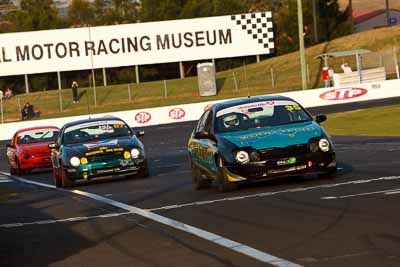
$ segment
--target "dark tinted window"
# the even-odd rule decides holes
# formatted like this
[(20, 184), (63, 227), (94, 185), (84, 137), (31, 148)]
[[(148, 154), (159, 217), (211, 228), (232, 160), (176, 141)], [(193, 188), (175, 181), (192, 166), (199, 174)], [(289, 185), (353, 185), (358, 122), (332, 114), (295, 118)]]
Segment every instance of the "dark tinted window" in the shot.
[(313, 120), (295, 101), (280, 100), (278, 101), (263, 101), (244, 104), (231, 107), (218, 111), (216, 115), (216, 128), (218, 132), (225, 132), (238, 131), (256, 128), (268, 127), (303, 122)]

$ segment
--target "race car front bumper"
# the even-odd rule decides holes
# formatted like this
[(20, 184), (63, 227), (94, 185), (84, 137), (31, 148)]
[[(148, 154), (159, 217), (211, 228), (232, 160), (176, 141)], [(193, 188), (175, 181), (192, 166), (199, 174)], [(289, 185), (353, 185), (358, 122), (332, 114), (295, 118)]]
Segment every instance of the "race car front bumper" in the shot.
[(234, 182), (249, 180), (261, 180), (280, 177), (295, 176), (313, 174), (323, 174), (335, 169), (337, 165), (335, 153), (331, 152), (326, 153), (322, 152), (318, 152), (316, 153), (309, 153), (296, 157), (272, 159), (256, 162), (252, 162), (242, 165), (236, 164), (234, 165), (224, 166), (224, 171), (229, 181)]
[(107, 162), (103, 162), (91, 163), (81, 165), (77, 168), (69, 167), (65, 169), (65, 174), (69, 179), (74, 180), (92, 180), (98, 178), (103, 178), (123, 176), (134, 175), (147, 168), (147, 162), (145, 158), (139, 158), (137, 159), (115, 159), (111, 161)]
[(51, 168), (52, 166), (50, 155), (46, 155), (44, 156), (38, 156), (32, 157), (32, 156), (27, 159), (23, 158), (19, 160), (21, 170), (39, 169), (46, 168)]

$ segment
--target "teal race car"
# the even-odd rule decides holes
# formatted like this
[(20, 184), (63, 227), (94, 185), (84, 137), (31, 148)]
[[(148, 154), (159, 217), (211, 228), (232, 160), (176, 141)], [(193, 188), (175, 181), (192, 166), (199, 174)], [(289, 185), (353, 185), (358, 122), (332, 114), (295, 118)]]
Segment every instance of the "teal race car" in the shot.
[(70, 187), (74, 185), (77, 180), (90, 181), (99, 178), (121, 176), (146, 177), (149, 175), (146, 156), (144, 147), (138, 136), (145, 134), (142, 132), (135, 133), (125, 122), (118, 118), (114, 117), (83, 120), (69, 123), (63, 126), (55, 142), (48, 145), (52, 149), (51, 156), (54, 182), (57, 187)]
[(188, 144), (188, 150), (196, 189), (210, 188), (213, 180), (217, 180), (220, 191), (230, 191), (236, 189), (238, 184), (255, 180), (263, 180), (286, 176), (300, 176), (310, 174), (316, 174), (322, 177), (334, 177), (337, 169), (334, 147), (330, 135), (319, 125), (328, 118), (324, 115), (319, 115), (314, 118), (297, 102), (289, 98), (281, 96), (266, 96), (264, 97), (254, 97), (218, 103), (209, 108), (201, 117), (191, 135)]

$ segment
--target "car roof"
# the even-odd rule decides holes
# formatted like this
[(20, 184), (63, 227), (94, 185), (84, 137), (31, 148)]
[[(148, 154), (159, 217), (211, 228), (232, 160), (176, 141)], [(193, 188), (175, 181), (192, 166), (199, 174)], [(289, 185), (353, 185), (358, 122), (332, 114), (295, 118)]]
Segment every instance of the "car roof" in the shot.
[(21, 129), (16, 132), (18, 134), (24, 132), (37, 130), (46, 129), (52, 128), (50, 129), (55, 129), (59, 130), (59, 128), (55, 126), (37, 126), (35, 127), (25, 128)]
[(70, 122), (64, 125), (65, 128), (68, 127), (85, 123), (90, 122), (102, 121), (113, 120), (118, 120), (123, 121), (123, 120), (117, 117), (111, 116), (108, 116), (104, 117), (91, 118), (87, 119), (79, 120), (71, 122)]
[(273, 95), (269, 96), (259, 96), (243, 98), (231, 100), (226, 101), (215, 104), (211, 108), (216, 112), (223, 109), (238, 105), (251, 103), (263, 101), (272, 101), (283, 100), (294, 101), (294, 100), (288, 97), (277, 95)]

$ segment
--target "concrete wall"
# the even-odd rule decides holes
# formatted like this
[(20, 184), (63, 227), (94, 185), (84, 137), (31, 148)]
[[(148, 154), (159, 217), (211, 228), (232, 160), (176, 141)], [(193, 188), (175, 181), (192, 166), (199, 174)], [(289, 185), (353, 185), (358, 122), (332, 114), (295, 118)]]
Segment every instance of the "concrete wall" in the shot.
[[(347, 87), (325, 88), (310, 90), (305, 90), (283, 93), (278, 94), (292, 98), (297, 101), (306, 108), (332, 105), (396, 97), (400, 97), (400, 80), (390, 80), (387, 81), (356, 85)], [(190, 104), (135, 110), (123, 111), (119, 112), (96, 114), (90, 117), (117, 116), (124, 120), (131, 126), (137, 128), (145, 126), (164, 124), (197, 120), (208, 107), (213, 104), (225, 100), (213, 101)], [(88, 115), (67, 117), (52, 119), (25, 121), (2, 124), (0, 124), (0, 140), (5, 140), (10, 139), (17, 130), (35, 126), (47, 126), (52, 125), (62, 127), (65, 123), (81, 119), (88, 119)]]

